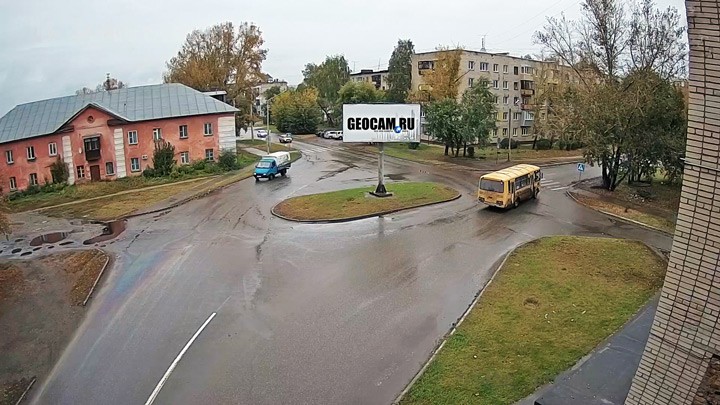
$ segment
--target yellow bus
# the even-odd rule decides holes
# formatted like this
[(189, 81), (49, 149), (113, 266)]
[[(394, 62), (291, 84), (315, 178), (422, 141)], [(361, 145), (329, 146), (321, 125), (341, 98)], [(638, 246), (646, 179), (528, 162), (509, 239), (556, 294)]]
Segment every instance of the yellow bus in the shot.
[(540, 182), (543, 176), (539, 167), (526, 164), (521, 164), (484, 175), (480, 178), (478, 190), (478, 201), (488, 205), (502, 208), (513, 207), (517, 207), (522, 200), (526, 200), (532, 198), (536, 198), (540, 190)]

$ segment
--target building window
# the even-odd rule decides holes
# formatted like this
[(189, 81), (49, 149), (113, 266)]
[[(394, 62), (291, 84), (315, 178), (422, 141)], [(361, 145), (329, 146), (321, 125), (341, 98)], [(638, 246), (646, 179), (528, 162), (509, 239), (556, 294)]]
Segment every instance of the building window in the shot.
[(518, 82), (514, 82), (514, 90), (518, 90), (519, 88), (519, 84)]
[(517, 67), (519, 66), (514, 66), (514, 74), (517, 75), (518, 75), (519, 68)]
[(100, 140), (99, 136), (93, 136), (95, 137), (85, 138), (84, 141), (85, 159), (88, 161), (93, 161), (101, 159), (101, 147)]
[(468, 61), (468, 69), (470, 70), (474, 70), (475, 66), (475, 62), (473, 61)]
[(179, 135), (180, 139), (184, 139), (188, 138), (188, 129), (187, 125), (180, 125), (179, 128)]
[(127, 135), (128, 137), (128, 144), (133, 145), (137, 145), (138, 143), (138, 136), (137, 131), (128, 131)]
[(512, 135), (516, 137), (518, 136), (518, 128), (513, 128), (512, 131)]
[(139, 172), (140, 170), (140, 163), (139, 158), (131, 158), (131, 172)]
[(507, 121), (509, 116), (508, 112), (503, 112), (502, 119), (506, 121)]
[(503, 138), (504, 137), (506, 137), (508, 133), (508, 129), (507, 128), (503, 128), (502, 131)]
[(529, 135), (530, 129), (530, 127), (522, 127), (522, 135)]
[(481, 62), (479, 65), (479, 70), (482, 71), (488, 71), (489, 67), (489, 64), (485, 62)]
[(189, 152), (185, 151), (180, 153), (180, 163), (183, 164), (188, 164), (190, 163)]
[(468, 78), (468, 86), (472, 87), (474, 83), (474, 78)]
[(81, 165), (76, 167), (77, 178), (84, 178), (84, 174), (85, 170), (84, 169), (84, 165)]
[(162, 138), (162, 130), (159, 128), (154, 128), (153, 131), (153, 140), (156, 141), (161, 140)]
[(507, 81), (503, 81), (503, 89), (507, 90), (508, 88), (509, 90), (509, 82)]
[(14, 163), (13, 154), (12, 150), (7, 150), (6, 152), (5, 150), (6, 160), (8, 164), (12, 164)]
[(207, 136), (211, 136), (213, 133), (212, 127), (212, 123), (205, 123), (204, 126), (204, 135)]
[(499, 89), (499, 81), (497, 80), (493, 80), (493, 88), (495, 89)]
[(494, 98), (494, 103), (497, 104), (499, 103), (499, 98), (500, 97), (496, 96)]
[(533, 68), (530, 66), (522, 66), (521, 69), (521, 73), (526, 74), (533, 74)]
[(106, 162), (105, 166), (106, 170), (106, 175), (110, 176), (115, 174), (114, 170), (114, 166), (113, 162)]
[(13, 190), (17, 190), (17, 182), (15, 177), (10, 177), (9, 180), (10, 186), (10, 190), (15, 191)]
[(503, 65), (503, 73), (506, 73), (507, 75), (508, 71), (508, 65)]
[(493, 72), (498, 72), (499, 70), (499, 65), (497, 64), (493, 64)]
[(521, 119), (521, 115), (523, 115), (519, 112), (514, 112), (513, 115), (513, 119), (516, 120), (516, 121)]
[(534, 112), (525, 111), (524, 114), (524, 120), (530, 121), (534, 120)]
[(207, 162), (208, 161), (214, 161), (214, 150), (212, 149), (205, 149), (205, 154)]
[(520, 104), (520, 100), (519, 97), (514, 97), (513, 102), (514, 105), (518, 105)]
[(26, 148), (27, 154), (27, 159), (30, 160), (35, 160), (36, 158), (34, 148), (33, 146), (30, 146)]
[(504, 96), (503, 99), (503, 104), (507, 105), (509, 102), (509, 96)]
[(57, 144), (54, 142), (52, 142), (48, 144), (49, 154), (49, 156), (57, 156)]
[(34, 186), (38, 185), (38, 178), (36, 173), (32, 173), (29, 175), (30, 185), (33, 186)]
[(491, 133), (493, 137), (496, 137), (497, 135), (497, 128), (493, 128), (495, 129), (492, 129)]

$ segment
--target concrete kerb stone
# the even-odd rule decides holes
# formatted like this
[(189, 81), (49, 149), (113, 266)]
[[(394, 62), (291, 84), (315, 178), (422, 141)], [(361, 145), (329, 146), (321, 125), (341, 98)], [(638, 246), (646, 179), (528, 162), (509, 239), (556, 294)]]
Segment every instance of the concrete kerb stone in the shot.
[(462, 194), (459, 191), (457, 195), (449, 199), (402, 208), (358, 216), (333, 219), (317, 220), (298, 220), (283, 215), (276, 212), (276, 208), (280, 203), (276, 204), (271, 210), (271, 213), (275, 216), (284, 220), (298, 223), (317, 224), (341, 223), (382, 216), (398, 212), (424, 207), (450, 202), (461, 198)]
[(394, 405), (399, 404), (402, 399), (409, 391), (412, 387), (423, 374), (445, 345), (447, 341), (457, 330), (475, 306), (484, 293), (494, 280), (498, 273), (502, 269), (509, 258), (516, 250), (540, 238), (524, 242), (510, 250), (504, 257), (494, 270), (490, 280), (479, 290), (474, 299), (469, 305), (457, 322), (453, 324), (450, 330), (445, 336), (442, 341), (433, 351), (430, 357), (393, 402)]
[(36, 381), (37, 379), (37, 377), (33, 377), (32, 379), (22, 394), (16, 402), (15, 405), (17, 405), (21, 404), (24, 399)]
[(99, 249), (95, 249), (100, 252), (101, 252), (106, 255), (106, 260), (100, 272), (96, 278), (88, 294), (82, 304), (82, 306), (86, 306), (87, 303), (91, 297), (94, 291), (106, 269), (110, 261), (110, 256), (105, 252)]
[(566, 191), (566, 195), (571, 198), (574, 202), (587, 208), (596, 211), (624, 222), (632, 224), (654, 231), (664, 234), (671, 237), (674, 237), (674, 234), (653, 226), (634, 220), (612, 213), (603, 210), (597, 209), (581, 202), (573, 195), (571, 191)]

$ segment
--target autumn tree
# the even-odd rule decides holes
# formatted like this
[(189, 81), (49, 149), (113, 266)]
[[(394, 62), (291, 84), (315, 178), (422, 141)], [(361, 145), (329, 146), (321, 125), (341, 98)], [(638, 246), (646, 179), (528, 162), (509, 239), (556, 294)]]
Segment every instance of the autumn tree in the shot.
[(653, 174), (662, 160), (676, 168), (682, 153), (680, 140), (684, 135), (684, 104), (682, 98), (669, 81), (672, 75), (682, 72), (686, 46), (681, 37), (685, 30), (679, 24), (676, 11), (670, 7), (664, 12), (656, 10), (652, 1), (645, 0), (629, 15), (620, 0), (585, 0), (582, 4), (583, 14), (579, 21), (549, 18), (543, 30), (534, 34), (535, 41), (551, 51), (553, 55), (573, 70), (580, 83), (556, 93), (548, 120), (554, 120), (556, 128), (570, 127), (586, 146), (585, 158), (602, 166), (603, 187), (613, 191), (623, 179), (635, 180)]
[(458, 143), (459, 138), (462, 112), (460, 105), (455, 98), (445, 98), (438, 101), (434, 101), (428, 104), (426, 108), (426, 126), (427, 132), (437, 140), (445, 145), (445, 155), (448, 155), (449, 149), (455, 147)]
[(385, 92), (376, 88), (372, 83), (366, 82), (354, 82), (350, 81), (343, 85), (338, 92), (341, 104), (351, 104), (370, 103), (381, 102), (385, 100)]
[(415, 51), (414, 46), (411, 40), (399, 40), (389, 60), (388, 75), (388, 84), (389, 88), (387, 94), (387, 99), (391, 102), (402, 103), (406, 100), (411, 89), (411, 72), (412, 74), (411, 58)]
[(318, 105), (331, 127), (337, 124), (342, 108), (340, 102), (339, 89), (350, 80), (350, 69), (347, 61), (344, 56), (340, 55), (326, 57), (325, 61), (318, 65), (310, 63), (306, 65), (303, 71), (304, 81), (305, 85), (317, 89), (317, 99)]
[(296, 134), (301, 134), (314, 133), (321, 119), (322, 111), (318, 104), (318, 91), (314, 88), (305, 88), (301, 90), (289, 90), (282, 93), (275, 98), (272, 103), (271, 112), (275, 120), (277, 127), (280, 132), (288, 132)]
[[(460, 105), (461, 109), (460, 136), (460, 140), (463, 145), (463, 156), (465, 156), (468, 144), (477, 144), (485, 146), (490, 136), (491, 131), (496, 128), (496, 117), (497, 113), (494, 99), (496, 98), (489, 88), (487, 82), (481, 81), (472, 86), (464, 92)], [(459, 143), (456, 147), (456, 157), (459, 153)]]
[(458, 47), (453, 49), (445, 47), (439, 47), (437, 50), (437, 59), (432, 62), (432, 68), (427, 70), (423, 75), (423, 81), (426, 89), (413, 92), (409, 95), (408, 100), (412, 102), (435, 101), (439, 101), (448, 98), (457, 98), (460, 79), (460, 61), (462, 53), (462, 49)]
[(188, 34), (180, 51), (166, 63), (167, 69), (163, 77), (166, 83), (181, 83), (200, 91), (225, 90), (227, 94), (229, 102), (235, 105), (240, 111), (236, 117), (236, 124), (240, 127), (245, 127), (250, 118), (254, 96), (253, 87), (267, 78), (260, 68), (266, 58), (267, 50), (263, 48), (264, 42), (260, 29), (255, 24), (241, 23), (237, 28), (230, 22), (225, 22), (203, 30), (195, 30)]

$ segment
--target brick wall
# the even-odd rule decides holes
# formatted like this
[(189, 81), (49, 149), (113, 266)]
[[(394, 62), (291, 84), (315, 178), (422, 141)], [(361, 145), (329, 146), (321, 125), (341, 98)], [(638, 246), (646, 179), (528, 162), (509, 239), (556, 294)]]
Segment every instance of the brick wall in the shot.
[(691, 404), (706, 373), (710, 359), (720, 352), (720, 263), (720, 153), (720, 0), (686, 0), (690, 44), (689, 117), (686, 163), (680, 207), (672, 251), (659, 305), (647, 345), (625, 404)]

